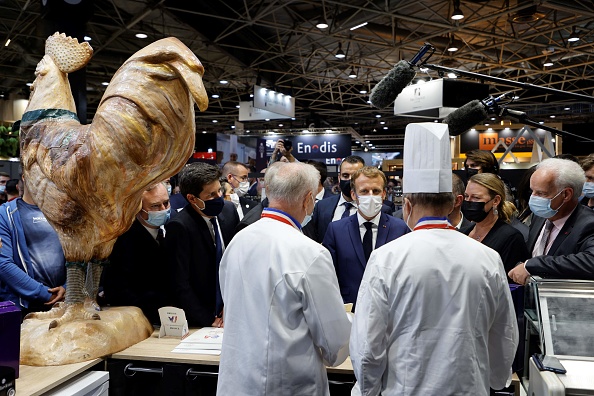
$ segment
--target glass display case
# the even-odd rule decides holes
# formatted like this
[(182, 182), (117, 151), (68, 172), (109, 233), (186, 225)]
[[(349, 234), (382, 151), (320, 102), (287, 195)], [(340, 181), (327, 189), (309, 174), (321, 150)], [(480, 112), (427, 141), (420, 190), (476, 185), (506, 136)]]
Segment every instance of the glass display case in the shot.
[[(530, 395), (594, 395), (594, 323), (594, 281), (541, 279), (534, 277), (526, 288), (525, 298), (526, 342), (525, 367), (529, 367), (528, 389)], [(535, 352), (557, 357), (566, 370), (567, 374), (558, 374), (537, 369), (531, 357)], [(527, 382), (523, 381), (525, 388)]]

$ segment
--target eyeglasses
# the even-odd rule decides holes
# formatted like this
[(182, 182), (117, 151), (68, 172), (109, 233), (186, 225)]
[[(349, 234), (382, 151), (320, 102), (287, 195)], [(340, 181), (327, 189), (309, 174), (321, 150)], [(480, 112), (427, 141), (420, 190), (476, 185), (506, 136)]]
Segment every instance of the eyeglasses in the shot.
[(233, 175), (233, 177), (242, 182), (244, 182), (248, 180), (248, 176), (247, 175), (243, 176), (241, 176)]

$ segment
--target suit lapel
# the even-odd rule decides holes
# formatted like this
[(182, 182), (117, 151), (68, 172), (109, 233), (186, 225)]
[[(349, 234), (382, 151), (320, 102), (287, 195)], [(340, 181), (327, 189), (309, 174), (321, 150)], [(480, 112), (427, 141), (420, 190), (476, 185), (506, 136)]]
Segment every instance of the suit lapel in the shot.
[(545, 221), (545, 219), (540, 217), (533, 217), (529, 232), (529, 237), (527, 243), (527, 247), (531, 255), (534, 247)]
[(349, 217), (349, 224), (348, 229), (351, 240), (352, 246), (353, 246), (358, 259), (363, 268), (367, 267), (366, 266), (365, 254), (364, 254), (360, 232), (359, 228), (358, 217), (355, 215)]
[(389, 234), (390, 228), (390, 224), (388, 220), (388, 218), (386, 214), (382, 213), (380, 217), (380, 219), (376, 243), (374, 249), (382, 246), (386, 244), (387, 238)]
[(572, 231), (574, 225), (576, 221), (580, 209), (581, 208), (577, 207), (567, 220), (557, 236), (554, 241), (551, 247), (547, 253), (547, 255), (555, 255), (556, 250), (557, 250)]

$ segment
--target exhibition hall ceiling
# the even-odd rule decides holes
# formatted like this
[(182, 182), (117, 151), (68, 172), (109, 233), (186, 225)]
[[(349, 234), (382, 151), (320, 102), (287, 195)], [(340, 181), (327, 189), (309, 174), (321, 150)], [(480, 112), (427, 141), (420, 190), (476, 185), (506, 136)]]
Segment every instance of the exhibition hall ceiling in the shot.
[[(416, 0), (224, 0), (192, 1), (188, 0), (132, 1), (108, 0), (72, 0), (74, 12), (60, 10), (62, 0), (0, 0), (0, 93), (7, 97), (27, 93), (37, 63), (43, 55), (44, 39), (61, 24), (89, 36), (95, 53), (86, 70), (88, 114), (91, 119), (108, 81), (118, 68), (129, 56), (152, 41), (169, 36), (177, 37), (195, 52), (205, 67), (204, 84), (211, 98), (208, 111), (196, 114), (197, 130), (233, 133), (231, 126), (237, 121), (239, 100), (248, 100), (254, 83), (293, 96), (296, 100), (296, 120), (249, 122), (244, 124), (246, 130), (257, 130), (350, 127), (373, 142), (378, 149), (391, 149), (400, 147), (405, 125), (420, 119), (394, 116), (392, 106), (379, 111), (369, 104), (369, 92), (399, 60), (411, 60), (425, 42), (431, 43), (436, 50), (429, 63), (588, 96), (594, 96), (594, 2), (586, 0), (489, 0)], [(537, 121), (555, 121), (568, 125), (594, 122), (593, 102), (484, 81), (490, 85), (490, 94), (497, 95), (506, 92), (518, 97), (509, 107), (524, 112)], [(439, 78), (437, 71), (418, 72), (414, 81)], [(450, 19), (457, 4), (465, 17), (459, 20)], [(144, 39), (136, 38), (140, 32), (148, 36)], [(568, 41), (571, 35), (579, 37), (577, 41)], [(454, 52), (447, 50), (452, 45), (459, 49)], [(340, 49), (345, 58), (335, 57)], [(323, 21), (328, 27), (317, 27)]]

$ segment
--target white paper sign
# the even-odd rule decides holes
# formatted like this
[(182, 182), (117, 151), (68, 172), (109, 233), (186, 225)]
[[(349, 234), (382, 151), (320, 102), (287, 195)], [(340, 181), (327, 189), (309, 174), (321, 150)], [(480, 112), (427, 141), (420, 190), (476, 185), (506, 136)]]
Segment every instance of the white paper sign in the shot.
[(174, 307), (163, 307), (158, 310), (161, 323), (159, 338), (164, 337), (176, 337), (183, 339), (189, 335), (189, 331), (185, 313), (182, 309)]

